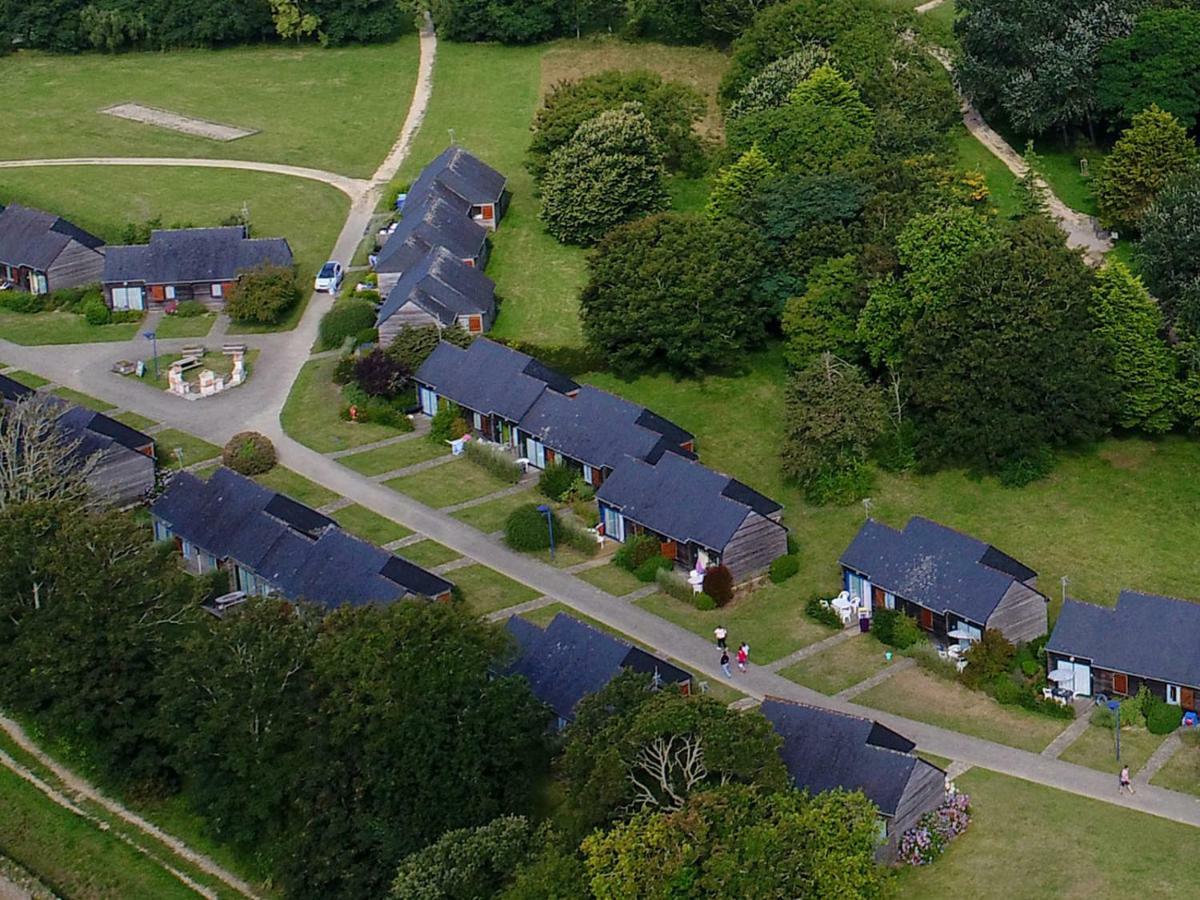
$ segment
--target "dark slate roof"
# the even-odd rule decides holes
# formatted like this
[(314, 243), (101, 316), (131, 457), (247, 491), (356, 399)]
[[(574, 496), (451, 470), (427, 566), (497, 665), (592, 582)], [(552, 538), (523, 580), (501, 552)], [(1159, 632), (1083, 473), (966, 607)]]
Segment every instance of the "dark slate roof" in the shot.
[(415, 266), (404, 271), (378, 311), (377, 324), (381, 324), (410, 301), (446, 326), (453, 325), (460, 315), (490, 315), (495, 306), (495, 283), (475, 267), (469, 266), (443, 247), (438, 246), (430, 249)]
[(670, 684), (690, 682), (691, 675), (683, 670), (566, 614), (559, 613), (544, 630), (517, 617), (511, 617), (505, 627), (518, 643), (518, 657), (506, 674), (520, 674), (527, 679), (535, 696), (552, 709), (559, 718), (573, 720), (575, 707), (585, 697), (602, 689), (626, 668), (653, 675)]
[[(654, 464), (629, 458), (623, 461), (601, 485), (596, 495), (599, 500), (620, 510), (622, 514), (654, 531), (681, 542), (691, 541), (720, 553), (754, 507), (736, 498), (746, 492), (757, 498), (762, 497), (730, 477), (673, 452), (667, 452)], [(762, 509), (781, 507), (763, 497)]]
[(465, 350), (443, 341), (417, 370), (415, 380), (467, 409), (486, 415), (499, 415), (509, 421), (518, 422), (547, 388), (562, 392), (577, 390), (579, 386), (574, 382), (542, 366), (529, 356), (487, 339), (477, 339)]
[(934, 767), (912, 754), (915, 743), (871, 720), (808, 705), (767, 697), (762, 704), (762, 712), (783, 739), (780, 755), (797, 787), (815, 794), (834, 789), (860, 790), (887, 816), (894, 816), (915, 768), (922, 766)]
[(153, 231), (148, 245), (114, 246), (106, 249), (104, 283), (141, 282), (149, 284), (164, 284), (234, 280), (240, 272), (265, 264), (289, 266), (293, 263), (292, 251), (284, 238), (247, 238), (243, 226), (213, 227)]
[(43, 271), (49, 268), (70, 242), (74, 241), (90, 249), (97, 249), (105, 244), (101, 239), (53, 214), (11, 203), (6, 207), (0, 207), (0, 261), (16, 266), (26, 266)]
[(507, 181), (503, 175), (460, 147), (451, 145), (424, 168), (409, 190), (405, 203), (406, 207), (416, 198), (417, 202), (422, 202), (429, 191), (435, 187), (459, 199), (463, 204), (463, 211), (475, 204), (500, 201)]
[(913, 517), (901, 532), (873, 520), (866, 521), (840, 559), (840, 563), (867, 576), (873, 584), (936, 612), (951, 612), (984, 625), (1006, 592), (1014, 582), (1036, 577), (1036, 573), (981, 541), (923, 517)]
[(86, 428), (91, 431), (108, 437), (117, 443), (132, 450), (140, 452), (147, 447), (153, 445), (154, 441), (152, 437), (110, 417), (98, 412), (93, 412), (82, 407), (74, 407), (82, 418), (86, 418)]
[(35, 392), (33, 389), (13, 379), (0, 374), (0, 396), (5, 400), (12, 401), (16, 401)]
[[(62, 410), (57, 420), (59, 425), (80, 443), (75, 455), (82, 457), (105, 451), (115, 444), (139, 453), (153, 444), (153, 438), (103, 414), (47, 395), (46, 400)], [(35, 393), (33, 389), (0, 374), (0, 400), (14, 402)]]
[(404, 215), (378, 254), (375, 267), (378, 272), (404, 272), (417, 265), (432, 248), (441, 246), (462, 260), (481, 258), (486, 242), (487, 230), (466, 216), (462, 210), (433, 191), (426, 200), (411, 207), (406, 203)]
[(1181, 685), (1200, 687), (1200, 603), (1125, 590), (1119, 596), (1115, 609), (1072, 600), (1064, 604), (1045, 649), (1059, 654), (1086, 658), (1099, 667)]
[(663, 433), (638, 423), (645, 421), (683, 439), (680, 443), (691, 440), (692, 436), (661, 417), (646, 418), (644, 408), (612, 394), (584, 384), (574, 397), (551, 391), (544, 392), (520, 420), (519, 427), (555, 451), (592, 466), (614, 468), (627, 457), (656, 461), (667, 449), (680, 449)]
[(435, 596), (451, 589), (451, 583), (342, 530), (332, 519), (222, 467), (206, 482), (186, 473), (178, 474), (150, 511), (169, 525), (173, 533), (222, 559), (231, 558), (262, 576), (290, 600), (306, 600), (328, 606), (391, 602), (407, 595)]

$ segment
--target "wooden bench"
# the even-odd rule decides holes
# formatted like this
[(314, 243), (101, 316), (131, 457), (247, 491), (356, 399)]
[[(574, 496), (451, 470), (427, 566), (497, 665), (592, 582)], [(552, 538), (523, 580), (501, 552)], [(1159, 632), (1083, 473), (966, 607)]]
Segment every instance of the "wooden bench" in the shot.
[(234, 343), (225, 343), (222, 347), (222, 353), (226, 355), (231, 355), (235, 353), (240, 353), (245, 354), (247, 349), (245, 344), (233, 342)]
[(201, 365), (201, 359), (196, 356), (184, 356), (173, 364), (181, 371), (186, 371)]
[(189, 345), (182, 347), (180, 352), (183, 357), (194, 357), (199, 358), (204, 356), (207, 351), (205, 345)]

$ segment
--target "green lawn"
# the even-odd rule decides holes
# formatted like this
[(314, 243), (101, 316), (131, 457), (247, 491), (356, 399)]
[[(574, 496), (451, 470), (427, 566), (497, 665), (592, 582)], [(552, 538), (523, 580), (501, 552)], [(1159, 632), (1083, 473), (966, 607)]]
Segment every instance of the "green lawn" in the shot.
[(339, 458), (339, 463), (363, 475), (376, 476), (435, 458), (449, 453), (449, 447), (418, 436), (405, 441)]
[(194, 898), (199, 896), (157, 863), (85, 819), (57, 805), (34, 787), (0, 766), (0, 851), (40, 879), (59, 895), (81, 898), (138, 897), (173, 898)]
[(719, 624), (727, 627), (731, 646), (746, 641), (751, 645), (751, 661), (758, 664), (769, 663), (803, 647), (821, 640), (834, 632), (808, 618), (803, 612), (804, 599), (798, 595), (799, 581), (794, 578), (781, 585), (767, 583), (747, 596), (739, 596), (726, 608), (703, 612), (662, 593), (637, 601), (638, 605), (680, 626), (706, 638), (712, 638), (713, 631)]
[(619, 597), (635, 591), (644, 586), (634, 575), (610, 562), (604, 565), (582, 571), (576, 574), (577, 577), (610, 594)]
[[(168, 428), (156, 433), (153, 437), (156, 445), (156, 454), (160, 465), (175, 468), (185, 467), (201, 461), (221, 456), (221, 448), (189, 434), (175, 429)], [(183, 450), (182, 463), (175, 451), (178, 448)]]
[[(233, 368), (233, 360), (231, 356), (218, 351), (209, 351), (200, 358), (200, 365), (183, 372), (184, 380), (191, 383), (194, 389), (198, 384), (201, 371), (207, 369), (222, 377), (227, 378), (231, 375)], [(159, 354), (157, 361), (157, 376), (153, 356), (146, 360), (147, 366), (140, 380), (144, 384), (158, 390), (167, 390), (169, 386), (169, 367), (182, 358), (182, 354), (177, 353)], [(259, 355), (260, 350), (254, 349), (247, 352), (244, 357), (244, 364), (247, 380), (252, 376), (255, 363)], [(136, 373), (128, 377), (136, 379)]]
[(1000, 216), (1007, 218), (1015, 214), (1018, 208), (1015, 192), (1017, 184), (1016, 178), (1003, 162), (982, 145), (964, 126), (956, 126), (954, 130), (954, 147), (958, 166), (963, 170), (978, 172), (983, 175), (990, 195), (990, 199)]
[(371, 423), (355, 423), (342, 420), (339, 415), (342, 404), (340, 388), (330, 380), (337, 358), (329, 357), (307, 362), (301, 369), (280, 415), (281, 424), (286, 432), (301, 443), (321, 453), (333, 452), (383, 440), (401, 434), (397, 429)]
[(331, 503), (339, 499), (339, 495), (285, 467), (277, 465), (265, 473), (254, 476), (254, 480), (265, 487), (286, 495), (300, 502), (315, 508)]
[(459, 588), (468, 607), (476, 614), (483, 615), (529, 601), (539, 596), (538, 592), (482, 565), (475, 564), (449, 572), (444, 576)]
[(1005, 707), (981, 692), (971, 690), (959, 684), (929, 674), (917, 668), (909, 668), (855, 698), (856, 703), (927, 723), (1033, 752), (1040, 752), (1071, 723), (1067, 720), (1052, 719), (1014, 707)]
[(216, 322), (216, 316), (212, 314), (205, 314), (200, 316), (186, 317), (177, 315), (163, 316), (156, 327), (156, 335), (160, 339), (205, 337)]
[(464, 459), (384, 482), (386, 486), (434, 508), (442, 508), (499, 491), (512, 486)]
[[(1044, 140), (1035, 142), (1035, 150), (1041, 157), (1044, 178), (1056, 195), (1071, 208), (1089, 215), (1097, 215), (1098, 210), (1091, 186), (1106, 154), (1103, 150), (1087, 144), (1068, 147), (1063, 146), (1061, 140)], [(1087, 159), (1089, 175), (1085, 177), (1081, 172), (1080, 159)], [(1020, 151), (1024, 146), (1018, 142), (1015, 146)]]
[[(0, 84), (5, 84), (6, 110), (22, 127), (5, 129), (0, 138), (0, 158), (115, 156), (137, 155), (252, 159), (296, 164), (368, 177), (387, 153), (406, 116), (417, 74), (418, 40), (411, 34), (394, 43), (327, 49), (314, 44), (292, 46), (280, 44), (219, 50), (62, 55), (23, 52), (0, 59)], [(98, 111), (120, 102), (133, 102), (260, 132), (231, 142), (222, 142), (119, 119)]]
[(1193, 733), (1189, 735), (1184, 735), (1183, 746), (1151, 779), (1151, 784), (1173, 790), (1189, 793), (1200, 796), (1200, 741), (1196, 741), (1197, 735)]
[(77, 405), (100, 412), (104, 412), (117, 408), (114, 404), (81, 392), (65, 387), (59, 387), (52, 392), (55, 396)]
[(485, 533), (491, 533), (503, 529), (507, 518), (514, 509), (532, 503), (544, 503), (546, 498), (536, 492), (533, 486), (527, 490), (502, 497), (483, 504), (455, 512), (453, 517)]
[(149, 428), (156, 426), (158, 423), (154, 420), (131, 411), (126, 411), (114, 417), (117, 420), (135, 429), (144, 431)]
[(896, 896), (917, 898), (968, 897), (974, 900), (1059, 900), (1126, 900), (1132, 896), (1146, 900), (1195, 896), (1195, 828), (981, 769), (973, 769), (956, 780), (959, 788), (971, 796), (974, 816), (968, 831), (953, 842), (945, 856), (930, 866), (898, 870)]
[(462, 557), (461, 553), (432, 540), (425, 539), (403, 547), (395, 551), (396, 554), (422, 567), (431, 568)]
[[(1194, 512), (1200, 507), (1200, 480), (1182, 474), (1200, 470), (1200, 442), (1175, 435), (1157, 440), (1137, 438), (1108, 439), (1095, 448), (1063, 455), (1055, 471), (1047, 478), (1022, 489), (1005, 488), (992, 478), (975, 479), (956, 469), (929, 475), (880, 473), (871, 492), (873, 517), (899, 527), (912, 515), (925, 515), (987, 541), (1035, 569), (1057, 613), (1060, 576), (1070, 576), (1073, 596), (1111, 605), (1122, 587), (1199, 599), (1200, 561), (1194, 550), (1200, 535)], [(626, 381), (609, 374), (588, 373), (582, 379), (645, 405), (696, 434), (701, 461), (742, 480), (785, 505), (785, 520), (798, 546), (802, 571), (784, 586), (794, 585), (794, 618), (802, 618), (801, 606), (813, 593), (839, 590), (838, 558), (864, 520), (861, 505), (816, 508), (806, 505), (799, 491), (784, 482), (776, 454), (781, 443), (786, 369), (776, 348), (750, 356), (743, 375), (678, 380), (668, 375), (652, 375)]]
[(1133, 773), (1139, 771), (1166, 737), (1152, 734), (1144, 728), (1123, 728), (1120, 735), (1121, 761), (1116, 761), (1114, 731), (1110, 728), (1102, 728), (1092, 725), (1060, 755), (1060, 759), (1102, 771), (1118, 773), (1122, 764), (1128, 765)]
[(333, 516), (344, 529), (379, 546), (398, 540), (413, 533), (410, 529), (358, 504), (354, 504), (336, 511)]
[[(0, 308), (0, 336), (15, 343), (30, 346), (41, 345), (128, 341), (137, 334), (140, 323), (111, 324), (100, 326), (89, 325), (82, 315), (60, 311), (51, 311), (34, 314), (23, 314)], [(0, 204), (16, 199), (7, 195), (7, 184), (0, 184)]]
[(24, 370), (15, 370), (7, 373), (6, 377), (18, 382), (31, 388), (37, 388), (50, 383), (49, 379)]
[(886, 648), (871, 636), (867, 635), (849, 639), (782, 670), (778, 674), (800, 684), (829, 695), (835, 694), (870, 677), (888, 665), (885, 655)]
[[(947, 0), (941, 5), (918, 17), (918, 25), (923, 36), (929, 41), (937, 45), (953, 50), (957, 49), (958, 41), (953, 31), (955, 12), (955, 5), (954, 0)], [(904, 3), (912, 6), (921, 5), (917, 3), (910, 4)]]

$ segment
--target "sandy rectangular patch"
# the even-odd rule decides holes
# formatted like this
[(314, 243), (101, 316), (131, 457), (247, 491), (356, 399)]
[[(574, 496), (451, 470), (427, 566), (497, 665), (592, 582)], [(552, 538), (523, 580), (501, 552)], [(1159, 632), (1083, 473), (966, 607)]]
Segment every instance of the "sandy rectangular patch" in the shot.
[(102, 113), (124, 119), (196, 136), (224, 142), (231, 141), (257, 133), (257, 129), (247, 129), (182, 115), (136, 103), (122, 103), (102, 109)]

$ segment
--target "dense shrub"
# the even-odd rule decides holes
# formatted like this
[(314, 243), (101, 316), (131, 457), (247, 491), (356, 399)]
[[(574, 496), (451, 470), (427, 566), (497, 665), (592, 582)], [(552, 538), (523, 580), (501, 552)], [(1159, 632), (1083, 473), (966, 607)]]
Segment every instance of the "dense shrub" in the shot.
[(175, 308), (174, 315), (180, 318), (191, 318), (203, 315), (206, 311), (204, 304), (198, 301), (189, 299), (179, 302)]
[(102, 299), (94, 298), (87, 301), (84, 305), (82, 311), (87, 323), (94, 326), (103, 325), (109, 323), (111, 319), (111, 313), (109, 309)]
[[(607, 369), (607, 358), (604, 353), (586, 345), (581, 346), (569, 345), (548, 345), (516, 339), (493, 338), (497, 342), (530, 356), (552, 369), (572, 377), (588, 372), (601, 371)], [(448, 340), (451, 330), (447, 329), (442, 335)]]
[(971, 645), (963, 656), (968, 665), (962, 674), (963, 681), (969, 686), (977, 687), (1002, 675), (1011, 669), (1016, 649), (998, 630), (989, 628), (984, 630), (980, 640)]
[(681, 573), (674, 571), (672, 567), (656, 569), (655, 580), (660, 590), (675, 599), (685, 603), (693, 603), (696, 593), (691, 585)]
[[(1029, 692), (1005, 675), (995, 676), (989, 685), (991, 696), (1003, 705), (1017, 705), (1021, 703), (1022, 695)], [(964, 682), (966, 682), (966, 674), (973, 666), (969, 664), (962, 674)], [(977, 680), (976, 684), (982, 684)]]
[(224, 465), (243, 475), (250, 476), (261, 474), (271, 470), (277, 462), (277, 455), (272, 443), (267, 437), (257, 432), (245, 431), (234, 435), (225, 445), (222, 455), (222, 461)]
[(659, 571), (671, 571), (674, 567), (673, 561), (661, 555), (656, 555), (645, 561), (639, 566), (634, 573), (638, 580), (644, 583), (650, 583), (656, 581)]
[(970, 797), (965, 794), (957, 794), (946, 799), (938, 809), (924, 814), (915, 826), (902, 835), (898, 855), (900, 861), (912, 866), (921, 866), (931, 863), (944, 852), (950, 841), (967, 830), (971, 816)]
[(777, 558), (770, 563), (769, 574), (771, 582), (778, 584), (783, 582), (795, 575), (799, 570), (799, 560), (797, 556), (789, 554)]
[[(523, 552), (534, 552), (548, 549), (550, 545), (549, 528), (545, 514), (539, 510), (537, 504), (527, 504), (516, 508), (509, 515), (505, 523), (505, 542), (512, 549)], [(556, 516), (552, 511), (550, 515), (554, 524), (556, 540), (560, 538), (561, 526)]]
[(225, 311), (233, 320), (270, 324), (278, 323), (287, 311), (299, 301), (301, 292), (297, 283), (295, 270), (289, 266), (263, 265), (241, 273), (240, 277), (228, 293), (225, 300)]
[[(405, 432), (411, 432), (414, 426), (408, 418), (405, 409), (405, 401), (401, 398), (374, 397), (367, 394), (355, 383), (351, 382), (342, 390), (343, 402), (340, 411), (340, 418), (345, 421), (353, 421), (378, 424)], [(351, 413), (352, 406), (354, 411), (353, 417)]]
[(400, 363), (380, 349), (376, 348), (370, 352), (358, 357), (354, 367), (354, 379), (367, 395), (391, 398), (400, 393), (407, 384), (409, 373), (403, 369)]
[(805, 607), (805, 612), (809, 617), (822, 624), (832, 628), (842, 628), (842, 622), (836, 611), (826, 604), (822, 597), (816, 596), (808, 601)]
[(558, 544), (566, 545), (587, 556), (595, 556), (599, 550), (599, 545), (594, 532), (579, 527), (568, 519), (556, 519), (555, 539)]
[(546, 466), (539, 477), (538, 486), (539, 492), (551, 499), (557, 501), (563, 500), (568, 492), (572, 489), (577, 476), (575, 471), (560, 463), (553, 463)]
[(1146, 722), (1147, 728), (1152, 734), (1159, 735), (1169, 734), (1180, 726), (1182, 715), (1180, 708), (1161, 701), (1152, 703), (1146, 715)]
[(659, 541), (651, 535), (645, 534), (630, 536), (615, 553), (613, 559), (614, 564), (630, 572), (635, 572), (642, 563), (654, 556), (662, 554)]
[(60, 288), (40, 297), (46, 309), (54, 309), (77, 313), (81, 311), (83, 305), (88, 299), (97, 298), (103, 300), (103, 294), (99, 286), (78, 286), (80, 287)]
[(729, 568), (723, 565), (718, 565), (708, 569), (705, 573), (703, 583), (703, 591), (714, 599), (720, 608), (726, 605), (733, 599), (734, 587), (733, 577)]
[(717, 609), (717, 603), (713, 598), (704, 592), (694, 594), (693, 604), (696, 609), (700, 611), (711, 611)]
[(348, 338), (354, 337), (365, 329), (374, 327), (377, 312), (372, 304), (357, 300), (340, 300), (335, 303), (322, 319), (319, 328), (319, 344), (322, 350), (329, 350), (339, 347)]
[(881, 642), (900, 649), (906, 649), (923, 639), (924, 634), (916, 620), (898, 610), (876, 609), (873, 612), (872, 631)]
[(448, 403), (439, 407), (431, 419), (429, 439), (439, 443), (458, 439), (464, 435), (468, 430), (462, 410), (457, 404)]
[(115, 324), (135, 322), (140, 322), (144, 315), (144, 311), (134, 310), (117, 310), (111, 312), (109, 318), (109, 322)]
[(466, 458), (476, 465), (500, 479), (514, 485), (520, 481), (522, 474), (522, 469), (510, 455), (483, 442), (473, 440), (466, 443), (464, 450)]
[(331, 377), (333, 383), (339, 385), (345, 385), (354, 380), (357, 363), (357, 358), (351, 354), (347, 354), (339, 357), (336, 362)]
[(25, 314), (32, 314), (42, 312), (45, 308), (45, 304), (41, 296), (17, 290), (0, 291), (0, 306), (13, 312)]
[(403, 328), (386, 347), (386, 352), (400, 363), (407, 371), (415, 373), (442, 340), (462, 348), (468, 347), (475, 338), (459, 326), (439, 330), (436, 326), (415, 327)]
[(360, 346), (370, 344), (375, 344), (378, 340), (378, 329), (373, 327), (360, 330), (354, 337), (356, 344)]

